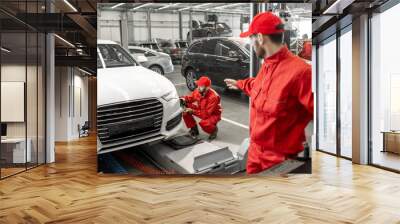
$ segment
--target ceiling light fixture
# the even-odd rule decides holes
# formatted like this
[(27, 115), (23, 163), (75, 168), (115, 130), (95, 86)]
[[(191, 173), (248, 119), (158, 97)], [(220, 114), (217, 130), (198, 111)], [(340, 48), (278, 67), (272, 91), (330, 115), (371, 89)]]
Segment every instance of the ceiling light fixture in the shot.
[(191, 7), (184, 7), (186, 8), (182, 8), (176, 11), (182, 11), (193, 8)]
[(136, 7), (132, 8), (132, 10), (136, 10), (143, 7), (151, 5), (153, 3), (146, 3), (141, 5), (140, 5)]
[(74, 48), (75, 48), (75, 45), (65, 39), (60, 36), (56, 34), (53, 35), (68, 45)]
[(119, 3), (115, 5), (110, 8), (113, 9), (123, 5), (127, 3)]
[(160, 8), (156, 9), (158, 12), (158, 10), (162, 10), (167, 8), (174, 7), (182, 3), (178, 3), (172, 4), (173, 3), (169, 4)]
[(78, 67), (78, 71), (79, 70), (84, 73), (90, 76), (92, 76), (92, 74), (87, 71), (84, 70)]
[(10, 53), (12, 51), (6, 48), (2, 47), (0, 48), (2, 52), (3, 51), (7, 53)]
[(65, 4), (66, 3), (73, 11), (78, 12), (78, 10), (67, 0), (63, 0)]
[(203, 3), (205, 4), (201, 4), (194, 6), (194, 8), (198, 8), (212, 4), (213, 3)]
[(231, 7), (241, 5), (245, 3), (236, 3), (234, 4), (226, 4), (222, 6), (215, 7), (214, 9), (221, 9)]

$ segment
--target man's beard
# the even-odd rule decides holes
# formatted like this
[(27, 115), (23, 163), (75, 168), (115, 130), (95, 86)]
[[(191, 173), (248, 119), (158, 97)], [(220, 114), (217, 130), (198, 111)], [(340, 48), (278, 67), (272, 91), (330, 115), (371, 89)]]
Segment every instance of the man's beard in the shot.
[(266, 53), (264, 49), (257, 44), (254, 46), (254, 49), (257, 57), (261, 59), (264, 59), (266, 55)]

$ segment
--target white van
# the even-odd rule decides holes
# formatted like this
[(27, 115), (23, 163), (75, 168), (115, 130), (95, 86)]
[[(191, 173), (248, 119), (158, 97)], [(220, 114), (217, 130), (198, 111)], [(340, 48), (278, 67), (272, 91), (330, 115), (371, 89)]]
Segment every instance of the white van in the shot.
[(132, 58), (130, 54), (119, 45), (112, 41), (98, 40), (97, 51), (97, 119), (98, 141), (98, 154), (110, 152), (131, 147), (142, 144), (173, 137), (177, 135), (181, 129), (182, 111), (176, 89), (172, 82), (163, 76), (155, 72), (141, 66)]

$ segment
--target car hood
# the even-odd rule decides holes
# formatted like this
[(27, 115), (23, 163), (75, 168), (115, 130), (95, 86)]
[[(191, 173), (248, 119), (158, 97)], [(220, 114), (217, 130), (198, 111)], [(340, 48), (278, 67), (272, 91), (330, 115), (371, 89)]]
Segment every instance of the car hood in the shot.
[(171, 91), (176, 91), (174, 86), (171, 81), (159, 74), (141, 66), (131, 66), (127, 67), (110, 68), (102, 69), (98, 69), (97, 80), (97, 86), (98, 84), (97, 93), (98, 105), (104, 105), (117, 102), (135, 100), (154, 97), (158, 98)]

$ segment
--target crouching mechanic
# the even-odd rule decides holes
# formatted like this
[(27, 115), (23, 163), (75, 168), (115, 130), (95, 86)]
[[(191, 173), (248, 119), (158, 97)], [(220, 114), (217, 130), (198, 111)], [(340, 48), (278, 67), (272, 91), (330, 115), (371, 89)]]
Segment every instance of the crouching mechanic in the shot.
[(240, 80), (226, 79), (225, 81), (229, 88), (234, 89), (239, 89), (251, 97), (250, 120), (250, 143), (248, 151), (248, 157), (246, 170), (248, 174), (258, 173), (280, 163), (289, 158), (293, 158), (300, 152), (304, 150), (303, 142), (305, 141), (305, 128), (313, 117), (313, 95), (311, 89), (311, 66), (298, 57), (292, 54), (283, 43), (283, 24), (280, 18), (269, 12), (264, 12), (255, 16), (249, 27), (248, 31), (241, 34), (240, 37), (250, 37), (252, 44), (257, 56), (263, 59), (264, 62), (256, 78), (251, 78)]
[(211, 87), (211, 80), (207, 77), (202, 76), (196, 83), (197, 87), (190, 95), (182, 97), (181, 99), (186, 107), (183, 113), (183, 118), (185, 123), (187, 127), (191, 129), (190, 132), (193, 137), (197, 137), (199, 135), (199, 131), (195, 120), (193, 115), (201, 119), (199, 124), (203, 131), (209, 134), (209, 140), (216, 139), (218, 130), (217, 124), (221, 119), (222, 108), (220, 102), (220, 96)]

